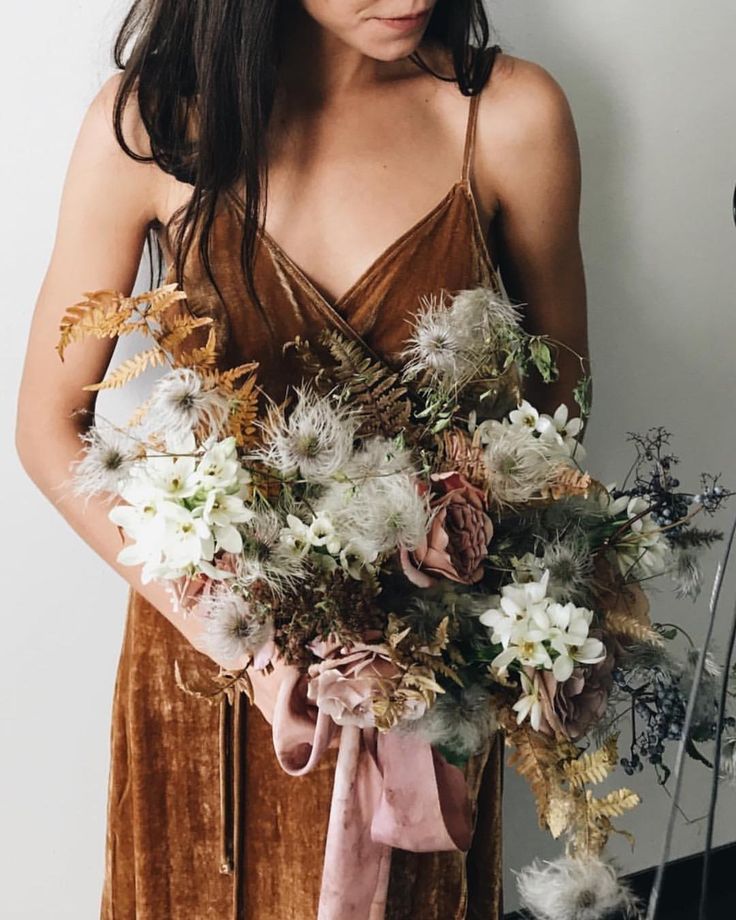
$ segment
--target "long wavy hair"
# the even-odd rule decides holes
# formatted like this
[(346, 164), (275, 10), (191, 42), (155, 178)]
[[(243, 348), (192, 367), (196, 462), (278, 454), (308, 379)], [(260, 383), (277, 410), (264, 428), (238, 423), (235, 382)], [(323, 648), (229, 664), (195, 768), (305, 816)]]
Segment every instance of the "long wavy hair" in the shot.
[[(114, 62), (122, 73), (114, 105), (113, 120), (117, 141), (130, 157), (145, 162), (155, 161), (161, 169), (194, 186), (189, 201), (174, 212), (166, 229), (170, 238), (177, 282), (182, 285), (185, 261), (196, 238), (205, 272), (221, 297), (210, 259), (211, 232), (221, 194), (242, 186), (244, 212), (240, 259), (247, 288), (256, 303), (262, 308), (255, 287), (253, 264), (257, 238), (265, 213), (265, 133), (273, 105), (279, 68), (280, 26), (287, 0), (134, 0), (114, 41)], [(410, 57), (415, 64), (438, 78), (455, 81), (465, 96), (479, 92), (487, 80), (493, 61), (485, 52), (491, 33), (482, 0), (438, 0), (424, 35), (448, 50), (453, 63), (453, 78), (435, 73), (417, 52)], [(150, 140), (151, 156), (145, 156), (131, 149), (123, 134), (123, 116), (130, 94), (136, 94), (137, 107)], [(159, 283), (164, 258), (154, 225), (147, 236), (151, 275), (153, 280), (155, 250)]]

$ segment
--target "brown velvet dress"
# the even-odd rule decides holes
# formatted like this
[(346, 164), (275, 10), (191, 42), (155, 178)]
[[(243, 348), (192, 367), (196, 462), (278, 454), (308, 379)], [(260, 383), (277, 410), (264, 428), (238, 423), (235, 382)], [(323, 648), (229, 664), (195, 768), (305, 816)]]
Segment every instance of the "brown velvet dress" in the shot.
[[(268, 722), (243, 698), (215, 706), (187, 695), (175, 685), (173, 661), (178, 661), (185, 681), (202, 684), (218, 670), (212, 661), (192, 648), (162, 614), (131, 588), (113, 704), (105, 877), (101, 920), (314, 920), (316, 914), (335, 760), (333, 750), (310, 775), (295, 778), (283, 772), (275, 759)], [(197, 314), (213, 316), (224, 367), (257, 359), (261, 386), (277, 399), (299, 376), (299, 365), (282, 344), (298, 335), (311, 340), (326, 326), (339, 329), (394, 364), (421, 295), (498, 283), (471, 189), (470, 170), (478, 96), (471, 98), (462, 175), (438, 204), (389, 246), (338, 301), (330, 304), (268, 234), (262, 233), (255, 262), (256, 282), (268, 315), (251, 302), (239, 272), (240, 203), (234, 196), (219, 213), (214, 230), (215, 274), (223, 296), (220, 301), (193, 249), (183, 277), (188, 306)], [(477, 816), (472, 846), (467, 856), (458, 852), (417, 854), (394, 849), (386, 920), (501, 920), (501, 789), (503, 743), (498, 739), (468, 764), (467, 777)]]

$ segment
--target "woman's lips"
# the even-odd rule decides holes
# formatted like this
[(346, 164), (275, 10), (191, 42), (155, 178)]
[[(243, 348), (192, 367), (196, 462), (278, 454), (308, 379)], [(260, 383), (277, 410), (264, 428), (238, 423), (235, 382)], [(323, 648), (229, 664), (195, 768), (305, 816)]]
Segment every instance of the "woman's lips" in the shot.
[(397, 31), (410, 32), (416, 30), (424, 25), (428, 17), (430, 11), (426, 10), (422, 12), (411, 16), (396, 18), (376, 18), (377, 22)]

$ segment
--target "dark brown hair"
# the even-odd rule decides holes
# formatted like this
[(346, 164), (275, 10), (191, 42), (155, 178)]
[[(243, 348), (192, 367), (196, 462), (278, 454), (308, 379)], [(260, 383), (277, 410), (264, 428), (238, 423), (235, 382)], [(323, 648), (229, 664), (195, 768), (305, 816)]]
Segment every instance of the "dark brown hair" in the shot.
[[(208, 276), (219, 293), (210, 262), (210, 235), (220, 195), (241, 183), (244, 190), (244, 217), (240, 259), (249, 292), (258, 304), (253, 277), (253, 256), (263, 213), (262, 201), (265, 182), (265, 130), (273, 105), (279, 62), (279, 26), (286, 0), (134, 0), (114, 42), (114, 64), (123, 71), (114, 106), (114, 128), (118, 142), (128, 155), (141, 161), (154, 161), (165, 171), (194, 186), (190, 199), (177, 213), (172, 241), (176, 278), (182, 284), (184, 262), (194, 239), (198, 237), (199, 253)], [(425, 34), (450, 52), (456, 82), (464, 95), (479, 92), (487, 79), (493, 59), (483, 52), (489, 41), (489, 23), (481, 0), (438, 0)], [(123, 113), (132, 93), (151, 142), (151, 157), (132, 151), (123, 134)], [(154, 248), (161, 280), (162, 251), (153, 227), (147, 237), (152, 277)], [(420, 57), (414, 53), (412, 61), (442, 80)]]

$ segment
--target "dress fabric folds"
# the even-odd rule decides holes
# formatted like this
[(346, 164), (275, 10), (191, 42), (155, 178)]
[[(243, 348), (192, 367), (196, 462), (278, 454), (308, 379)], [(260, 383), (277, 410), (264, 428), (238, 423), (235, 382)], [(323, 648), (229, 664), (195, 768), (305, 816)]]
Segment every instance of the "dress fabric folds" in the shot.
[[(298, 778), (283, 773), (273, 753), (270, 725), (245, 697), (215, 705), (185, 694), (175, 682), (174, 661), (188, 684), (202, 686), (218, 672), (215, 663), (191, 647), (167, 619), (131, 588), (113, 701), (105, 873), (100, 920), (313, 920), (316, 916), (336, 754), (332, 749), (312, 773)], [(479, 219), (470, 179), (478, 95), (470, 97), (465, 152), (460, 177), (439, 203), (390, 245), (338, 301), (330, 303), (268, 234), (260, 234), (254, 273), (264, 310), (249, 297), (240, 269), (241, 202), (227, 195), (214, 223), (213, 266), (222, 299), (212, 285), (193, 246), (184, 271), (185, 303), (194, 314), (212, 316), (223, 368), (252, 360), (259, 361), (258, 382), (276, 400), (302, 378), (298, 359), (284, 344), (298, 336), (313, 342), (324, 327), (338, 329), (395, 367), (421, 296), (499, 283)], [(500, 920), (502, 915), (501, 870), (501, 809), (503, 742), (499, 736), (465, 768), (476, 820), (470, 852), (417, 853), (393, 850), (386, 920)]]

